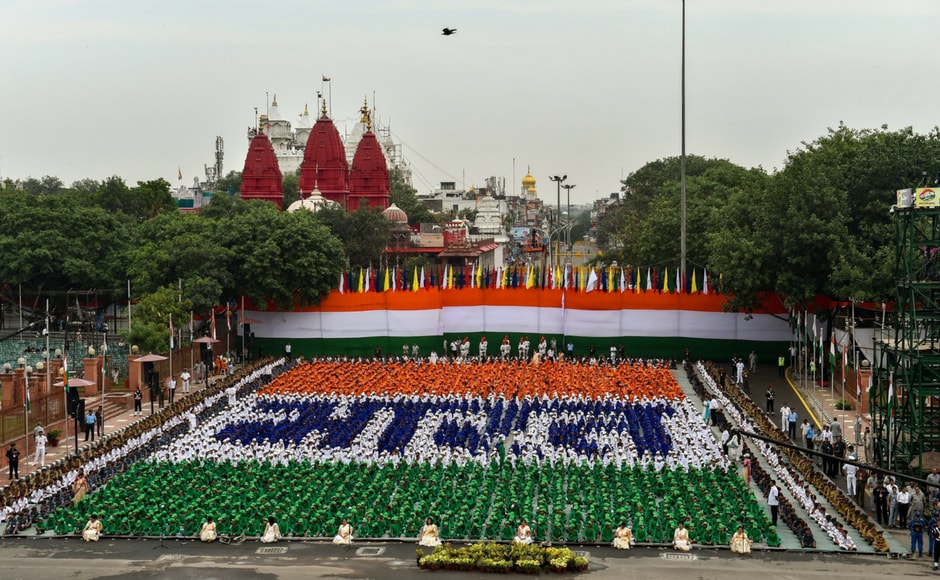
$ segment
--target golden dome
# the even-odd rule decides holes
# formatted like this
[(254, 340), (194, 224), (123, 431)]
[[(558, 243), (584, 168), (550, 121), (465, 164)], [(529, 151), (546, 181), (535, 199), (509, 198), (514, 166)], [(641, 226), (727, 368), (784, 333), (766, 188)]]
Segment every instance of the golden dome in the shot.
[(536, 184), (536, 179), (530, 174), (532, 173), (527, 173), (522, 179), (522, 184), (527, 190), (534, 187)]
[(535, 187), (533, 186), (531, 186), (527, 188), (527, 192), (533, 195), (534, 197), (537, 193), (537, 191)]

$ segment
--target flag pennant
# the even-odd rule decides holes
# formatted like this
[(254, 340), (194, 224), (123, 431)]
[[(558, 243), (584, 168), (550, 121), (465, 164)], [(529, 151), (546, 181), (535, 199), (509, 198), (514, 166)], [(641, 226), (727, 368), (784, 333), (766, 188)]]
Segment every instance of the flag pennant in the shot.
[(704, 269), (703, 278), (703, 285), (702, 294), (707, 295), (709, 294), (708, 279), (707, 269)]
[(834, 382), (836, 367), (836, 349), (835, 334), (834, 329), (831, 334), (830, 351), (830, 364), (831, 370), (830, 379)]
[(174, 336), (175, 334), (172, 317), (172, 313), (169, 316), (169, 347), (171, 351), (175, 348)]
[(846, 383), (847, 365), (847, 345), (843, 344), (842, 371), (842, 384), (844, 389)]
[(691, 283), (691, 293), (695, 294), (698, 293), (698, 290), (696, 278), (696, 273), (694, 269), (693, 268)]
[(598, 278), (597, 274), (593, 268), (591, 268), (589, 273), (588, 278), (586, 285), (585, 292), (590, 292), (596, 290), (598, 285)]

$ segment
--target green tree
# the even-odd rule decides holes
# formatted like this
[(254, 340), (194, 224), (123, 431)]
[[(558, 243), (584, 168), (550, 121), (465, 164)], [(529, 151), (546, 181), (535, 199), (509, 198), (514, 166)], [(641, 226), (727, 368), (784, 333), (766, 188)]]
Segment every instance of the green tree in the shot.
[(133, 247), (128, 251), (128, 273), (138, 291), (145, 294), (158, 291), (162, 287), (183, 285), (185, 295), (192, 301), (196, 312), (204, 314), (221, 301), (224, 290), (233, 288), (235, 279), (232, 272), (234, 256), (231, 250), (223, 244), (224, 229), (215, 222), (200, 215), (174, 212), (161, 214), (141, 224), (136, 228)]
[(183, 326), (189, 319), (189, 315), (193, 308), (192, 302), (185, 297), (181, 300), (178, 288), (171, 286), (163, 286), (154, 291), (143, 295), (134, 307), (133, 324), (131, 331), (125, 338), (132, 344), (136, 344), (143, 352), (165, 352), (169, 350), (169, 325), (171, 315), (176, 329)]
[(431, 211), (429, 207), (417, 198), (416, 191), (405, 179), (401, 170), (396, 167), (389, 171), (390, 179), (390, 201), (404, 211), (408, 217), (409, 226), (423, 223), (439, 223), (438, 217)]
[(361, 208), (353, 212), (347, 213), (340, 207), (321, 208), (315, 215), (317, 222), (326, 226), (332, 234), (338, 238), (343, 245), (349, 266), (355, 270), (379, 265), (391, 233), (391, 224), (380, 212), (366, 208)]
[(129, 215), (139, 220), (155, 217), (159, 214), (178, 211), (175, 203), (170, 192), (171, 184), (161, 177), (154, 180), (138, 181), (137, 186), (131, 189), (130, 194), (134, 200), (130, 204), (133, 208)]
[(299, 178), (300, 180), (299, 169), (297, 171), (283, 176), (282, 184), (283, 196), (283, 207), (284, 209), (288, 208), (291, 204), (299, 199)]
[(64, 188), (63, 182), (57, 177), (47, 175), (39, 179), (30, 177), (20, 182), (19, 187), (26, 193), (37, 196), (50, 195), (56, 195), (62, 192)]
[(250, 203), (245, 210), (218, 222), (221, 244), (231, 249), (238, 265), (232, 269), (235, 278), (233, 286), (225, 289), (233, 299), (245, 294), (256, 306), (265, 307), (268, 298), (282, 308), (290, 308), (295, 304), (306, 305), (317, 304), (335, 283), (341, 271), (347, 266), (341, 242), (308, 211), (280, 212), (271, 203)]
[[(679, 265), (681, 249), (681, 188), (680, 159), (668, 158), (649, 163), (626, 178), (620, 202), (610, 207), (598, 225), (598, 240), (605, 261), (615, 259), (620, 263), (643, 267), (651, 265), (672, 268)], [(686, 200), (687, 264), (703, 266), (711, 263), (707, 244), (709, 232), (728, 220), (728, 200), (737, 193), (754, 195), (766, 189), (769, 177), (762, 169), (747, 169), (722, 159), (708, 159), (698, 156), (688, 156), (687, 163)]]
[(111, 213), (82, 201), (79, 196), (70, 193), (53, 196), (36, 196), (22, 192), (5, 190), (1, 202), (4, 209), (0, 214), (0, 255), (5, 256), (0, 262), (0, 280), (8, 284), (19, 284), (33, 288), (96, 288), (101, 289), (122, 287), (125, 281), (123, 256), (127, 245), (128, 234), (124, 224)]
[(242, 178), (242, 172), (233, 170), (224, 176), (220, 177), (216, 183), (215, 187), (215, 191), (221, 193), (227, 193), (232, 195), (236, 194), (240, 191)]
[(755, 307), (763, 291), (775, 291), (790, 304), (809, 304), (819, 294), (842, 300), (891, 300), (894, 296), (894, 233), (888, 209), (893, 202), (896, 189), (916, 185), (924, 168), (933, 167), (940, 154), (940, 135), (936, 128), (928, 135), (917, 135), (909, 128), (889, 132), (888, 128), (857, 130), (841, 125), (789, 154), (783, 169), (772, 177), (768, 190), (762, 195), (732, 197), (725, 215), (732, 217), (709, 235), (711, 263), (723, 274), (725, 291), (735, 295), (728, 307), (748, 309)]

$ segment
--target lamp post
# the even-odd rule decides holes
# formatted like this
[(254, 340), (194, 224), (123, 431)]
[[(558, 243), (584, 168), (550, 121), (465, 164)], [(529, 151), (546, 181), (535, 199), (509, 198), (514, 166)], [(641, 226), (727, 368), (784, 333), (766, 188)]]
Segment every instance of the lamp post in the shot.
[(569, 226), (566, 232), (566, 239), (565, 243), (568, 248), (568, 251), (570, 251), (571, 242), (570, 235), (570, 224), (571, 220), (570, 203), (570, 190), (577, 186), (574, 184), (566, 184), (561, 186), (566, 189), (567, 195), (567, 208), (568, 224)]
[[(556, 224), (561, 215), (560, 208), (560, 190), (562, 185), (567, 179), (567, 174), (560, 176), (556, 175), (550, 176), (550, 180), (556, 182), (557, 198), (557, 203)], [(557, 251), (555, 254), (555, 265), (557, 266), (558, 259), (557, 258)], [(557, 225), (553, 225), (553, 231), (559, 227)]]

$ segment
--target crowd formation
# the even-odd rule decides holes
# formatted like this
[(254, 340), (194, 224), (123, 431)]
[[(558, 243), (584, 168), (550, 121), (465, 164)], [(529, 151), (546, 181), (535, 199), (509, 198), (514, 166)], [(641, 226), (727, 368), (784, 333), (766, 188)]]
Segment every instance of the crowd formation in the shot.
[[(177, 437), (192, 424), (190, 418), (197, 413), (204, 417), (217, 413), (220, 409), (219, 404), (220, 392), (231, 384), (237, 384), (241, 388), (254, 384), (256, 389), (261, 380), (281, 369), (268, 360), (265, 364), (259, 363), (184, 400), (179, 401), (140, 421), (99, 439), (82, 450), (78, 455), (62, 459), (8, 485), (0, 496), (0, 522), (6, 534), (15, 534), (33, 525), (39, 533), (52, 528), (65, 511), (81, 507), (87, 495), (149, 456), (156, 449)], [(102, 526), (102, 521), (96, 517), (97, 524)], [(85, 529), (80, 525), (78, 531)]]
[[(888, 547), (883, 534), (860, 507), (843, 493), (826, 475), (815, 468), (814, 464), (801, 453), (789, 448), (773, 446), (763, 441), (757, 440), (754, 445), (772, 467), (777, 482), (781, 483), (800, 508), (800, 513), (807, 515), (824, 531), (833, 543), (849, 551), (854, 551), (856, 546), (848, 531), (847, 525), (859, 531), (863, 538), (877, 551), (887, 551)], [(700, 364), (700, 375), (704, 377), (703, 387), (725, 401), (729, 411), (735, 414), (735, 421), (743, 430), (758, 433), (784, 441), (788, 438), (788, 434), (781, 430), (774, 417), (755, 403), (740, 389), (721, 380), (723, 373), (714, 365)], [(809, 540), (807, 523), (794, 513), (794, 517), (784, 519), (796, 536), (805, 542)], [(814, 494), (813, 489), (822, 495), (836, 513), (830, 513)], [(781, 512), (790, 502), (785, 496), (781, 501)]]
[[(141, 462), (57, 520), (57, 529), (72, 530), (93, 513), (106, 515), (113, 532), (151, 534), (166, 528), (196, 535), (211, 512), (221, 534), (253, 533), (259, 513), (275, 513), (282, 534), (329, 537), (341, 518), (348, 518), (365, 537), (416, 537), (427, 514), (437, 514), (439, 536), (511, 538), (520, 518), (529, 519), (534, 537), (574, 541), (612, 541), (615, 528), (627, 518), (640, 541), (669, 542), (677, 522), (688, 522), (702, 543), (727, 544), (733, 520), (746, 519), (751, 537), (772, 539), (760, 507), (728, 465), (691, 404), (682, 397), (669, 401), (664, 396), (678, 391), (667, 365), (640, 363), (588, 368), (539, 365), (504, 364), (501, 373), (489, 363), (428, 366), (319, 361), (300, 365), (260, 387), (259, 396), (241, 396), (232, 405), (221, 391), (214, 403), (225, 405), (225, 413), (203, 414), (172, 442), (157, 447), (148, 462)], [(470, 395), (466, 386), (461, 396), (397, 393), (383, 377), (394, 377), (406, 392), (411, 380), (432, 369), (465, 377), (464, 383), (479, 385), (486, 397)], [(500, 435), (502, 439), (489, 439), (483, 461), (456, 462), (453, 452), (467, 449), (466, 428), (481, 436)], [(133, 499), (156, 485), (153, 491), (171, 499), (165, 510), (152, 513)], [(297, 428), (302, 417), (319, 417), (319, 428)], [(589, 384), (578, 393), (563, 377)], [(220, 482), (234, 493), (215, 500)], [(458, 489), (481, 489), (479, 494), (463, 498)], [(433, 456), (407, 455), (416, 445)], [(613, 390), (593, 399), (604, 382)], [(398, 460), (380, 461), (379, 448)], [(691, 487), (698, 491), (690, 497), (676, 491)], [(633, 372), (642, 397), (633, 394)], [(292, 445), (304, 451), (296, 455), (286, 452)], [(401, 429), (389, 429), (399, 416)], [(344, 452), (356, 448), (358, 460)], [(154, 514), (171, 514), (168, 522)], [(556, 399), (556, 388), (566, 394)]]
[[(422, 545), (438, 546), (442, 538), (492, 538), (527, 543), (535, 539), (609, 542), (624, 550), (638, 542), (669, 543), (682, 551), (697, 543), (730, 545), (734, 552), (749, 553), (752, 541), (780, 544), (773, 529), (779, 516), (806, 548), (816, 545), (807, 516), (840, 548), (856, 550), (847, 523), (878, 551), (886, 550), (884, 538), (864, 512), (828, 479), (839, 467), (834, 460), (821, 472), (802, 454), (729, 434), (731, 420), (743, 430), (794, 439), (795, 413), (783, 407), (778, 426), (770, 393), (764, 411), (745, 395), (746, 373), (740, 364), (734, 380), (714, 365), (686, 365), (686, 371), (706, 404), (704, 419), (684, 396), (666, 360), (629, 360), (613, 349), (609, 359), (560, 362), (556, 345), (540, 340), (533, 353), (522, 343), (517, 361), (490, 356), (484, 338), (477, 357), (459, 340), (453, 357), (426, 359), (406, 347), (401, 358), (376, 360), (316, 359), (308, 363), (263, 361), (99, 441), (69, 461), (60, 461), (11, 485), (3, 491), (0, 522), (8, 535), (32, 526), (96, 540), (104, 533), (155, 535), (169, 531), (213, 541), (221, 534), (257, 534), (266, 542), (284, 537), (332, 537), (335, 543), (351, 543), (353, 535), (378, 538), (416, 537)], [(934, 543), (930, 530), (940, 527), (936, 488), (901, 487), (888, 480), (868, 480), (879, 518), (911, 529), (913, 552), (917, 534), (927, 534), (931, 553)], [(751, 477), (770, 500), (771, 522), (746, 486)], [(770, 473), (750, 457), (759, 452), (771, 469)], [(829, 513), (814, 493), (820, 493), (838, 513)], [(706, 427), (710, 422), (723, 433), (717, 442)], [(260, 530), (258, 514), (272, 514)], [(163, 503), (140, 501), (151, 494)]]

